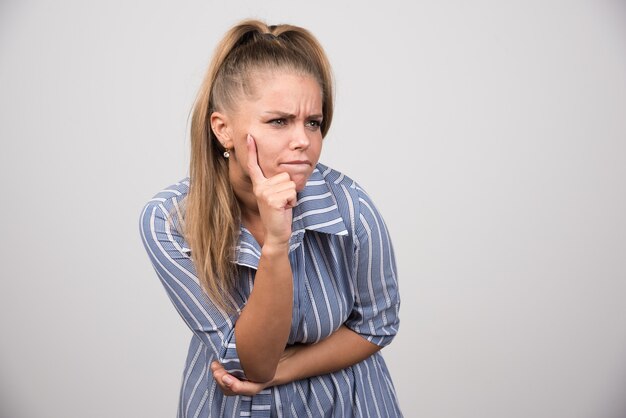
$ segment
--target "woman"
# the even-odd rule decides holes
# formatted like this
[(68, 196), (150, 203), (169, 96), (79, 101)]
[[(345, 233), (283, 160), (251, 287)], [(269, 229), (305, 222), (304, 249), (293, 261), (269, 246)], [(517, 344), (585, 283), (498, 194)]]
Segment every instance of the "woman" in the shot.
[(391, 378), (379, 350), (393, 340), (398, 328), (399, 299), (393, 250), (385, 225), (368, 195), (353, 180), (319, 163), (323, 138), (330, 127), (333, 110), (333, 89), (329, 63), (320, 45), (306, 29), (288, 25), (268, 26), (258, 21), (245, 21), (233, 27), (219, 44), (196, 101), (192, 120), (190, 177), (159, 192), (143, 209), (140, 228), (145, 248), (172, 302), (193, 332), (181, 388), (178, 417), (241, 416), (401, 417)]

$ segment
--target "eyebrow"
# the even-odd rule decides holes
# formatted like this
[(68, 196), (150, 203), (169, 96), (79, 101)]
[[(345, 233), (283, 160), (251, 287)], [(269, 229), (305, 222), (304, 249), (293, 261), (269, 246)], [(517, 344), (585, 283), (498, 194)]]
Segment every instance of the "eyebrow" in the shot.
[[(274, 110), (272, 111), (266, 111), (262, 113), (267, 114), (275, 115), (288, 119), (295, 119), (296, 115), (290, 113)], [(312, 114), (314, 115), (310, 115), (306, 118), (313, 119), (322, 119), (324, 115), (320, 114)]]

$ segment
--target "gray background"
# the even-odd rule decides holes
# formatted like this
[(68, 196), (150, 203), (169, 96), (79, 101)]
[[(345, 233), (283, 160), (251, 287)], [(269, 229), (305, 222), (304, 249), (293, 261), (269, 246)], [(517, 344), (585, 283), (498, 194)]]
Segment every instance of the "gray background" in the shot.
[(391, 230), (398, 259), (403, 304), (400, 334), (384, 351), (406, 416), (437, 418), (596, 418), (626, 417), (626, 10), (624, 2), (601, 0), (370, 2), (57, 1), (1, 1), (0, 8), (0, 171), (3, 181), (0, 313), (0, 413), (5, 417), (174, 417), (189, 333), (169, 301), (144, 253), (137, 229), (141, 206), (157, 191), (187, 175), (188, 150), (187, 117), (215, 43), (232, 24), (245, 16), (303, 25), (319, 37), (333, 63), (338, 86), (336, 115), (321, 160), (358, 180), (373, 197)]

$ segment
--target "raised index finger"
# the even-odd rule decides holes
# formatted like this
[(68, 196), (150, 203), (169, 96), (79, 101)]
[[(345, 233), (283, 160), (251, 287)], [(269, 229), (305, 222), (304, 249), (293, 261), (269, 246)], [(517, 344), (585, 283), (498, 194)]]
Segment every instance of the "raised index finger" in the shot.
[(262, 180), (267, 180), (263, 173), (258, 163), (258, 159), (257, 152), (256, 143), (253, 137), (248, 133), (247, 138), (248, 157), (247, 164), (250, 176), (253, 182), (256, 183)]

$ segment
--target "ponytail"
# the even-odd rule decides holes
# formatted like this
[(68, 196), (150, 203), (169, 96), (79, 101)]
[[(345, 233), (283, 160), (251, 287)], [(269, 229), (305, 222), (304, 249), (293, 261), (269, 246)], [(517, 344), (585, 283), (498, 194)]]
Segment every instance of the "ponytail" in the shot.
[(254, 88), (254, 75), (260, 71), (289, 71), (312, 76), (318, 81), (323, 95), (323, 120), (321, 128), (322, 136), (326, 135), (330, 126), (333, 110), (333, 83), (329, 62), (320, 44), (306, 29), (290, 25), (269, 26), (257, 20), (246, 20), (231, 28), (217, 46), (195, 101), (192, 113), (191, 127), (190, 186), (184, 205), (184, 235), (192, 251), (192, 259), (200, 282), (205, 292), (215, 305), (222, 309), (230, 311), (237, 308), (230, 296), (236, 281), (235, 247), (240, 229), (241, 212), (229, 180), (228, 161), (221, 156), (224, 150), (212, 130), (210, 124), (211, 112), (233, 110), (239, 98), (250, 95)]

